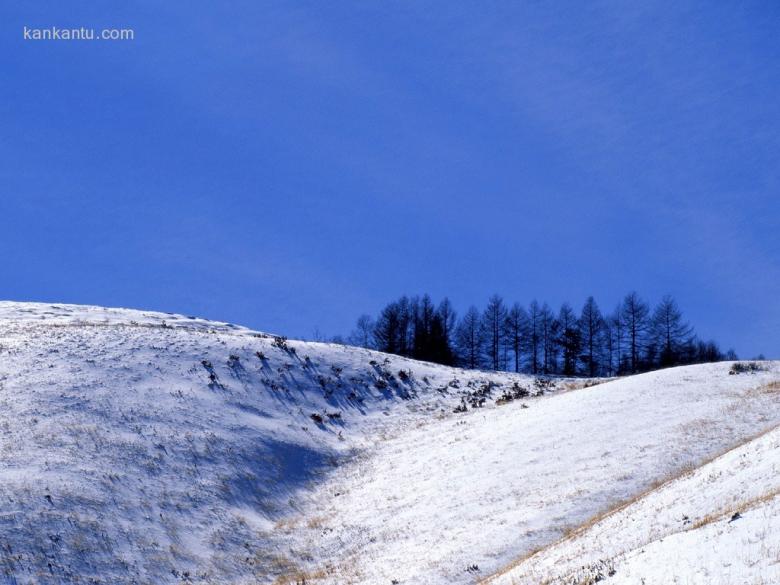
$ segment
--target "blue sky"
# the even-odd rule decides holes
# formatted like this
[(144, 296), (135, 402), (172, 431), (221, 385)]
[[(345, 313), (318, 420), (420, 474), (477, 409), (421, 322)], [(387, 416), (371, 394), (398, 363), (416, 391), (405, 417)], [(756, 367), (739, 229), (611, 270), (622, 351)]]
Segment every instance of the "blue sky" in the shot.
[[(714, 337), (747, 357), (760, 352), (780, 358), (780, 184), (780, 7), (772, 2), (715, 3), (319, 2), (3, 2), (0, 41), (0, 242), (4, 251), (1, 298), (125, 306), (197, 314), (300, 337), (348, 332), (358, 313), (375, 311), (401, 293), (447, 294), (461, 310), (495, 293), (526, 303), (535, 298), (578, 305), (591, 293), (608, 310), (631, 288), (652, 300), (673, 293), (702, 336)], [(133, 42), (24, 41), (22, 27), (134, 28)]]

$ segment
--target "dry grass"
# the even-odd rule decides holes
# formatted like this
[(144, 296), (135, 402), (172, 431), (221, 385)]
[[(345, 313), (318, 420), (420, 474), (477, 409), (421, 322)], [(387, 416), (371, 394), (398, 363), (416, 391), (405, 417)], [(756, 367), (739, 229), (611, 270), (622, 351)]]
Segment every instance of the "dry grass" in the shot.
[(593, 379), (572, 380), (560, 384), (559, 388), (566, 392), (588, 388), (608, 382), (613, 381), (617, 378), (595, 378)]
[(282, 518), (275, 523), (274, 530), (282, 531), (286, 532), (291, 531), (297, 527), (300, 523), (300, 519), (296, 517), (285, 517), (287, 518)]
[(780, 393), (780, 380), (775, 380), (761, 387), (764, 393)]
[(307, 520), (306, 524), (307, 528), (312, 529), (320, 529), (324, 527), (327, 519), (327, 517), (323, 516), (314, 516)]
[(745, 501), (734, 507), (716, 512), (711, 513), (697, 520), (683, 530), (683, 532), (694, 530), (732, 516), (736, 513), (742, 514), (750, 510), (768, 502), (780, 495), (780, 489), (776, 489), (768, 492), (762, 495)]
[(749, 390), (746, 393), (746, 398), (769, 395), (776, 394), (780, 393), (780, 380), (776, 380)]
[(293, 572), (279, 577), (273, 581), (273, 585), (306, 585), (313, 583), (317, 580), (325, 578), (328, 574), (325, 570), (318, 570), (313, 572), (298, 570), (294, 570)]
[(306, 571), (297, 568), (293, 568), (289, 570), (275, 580), (272, 585), (314, 585), (318, 582), (327, 578), (342, 585), (358, 585), (364, 582), (364, 578), (358, 571), (354, 563), (354, 559), (350, 559), (338, 565), (331, 565), (329, 564), (322, 568)]

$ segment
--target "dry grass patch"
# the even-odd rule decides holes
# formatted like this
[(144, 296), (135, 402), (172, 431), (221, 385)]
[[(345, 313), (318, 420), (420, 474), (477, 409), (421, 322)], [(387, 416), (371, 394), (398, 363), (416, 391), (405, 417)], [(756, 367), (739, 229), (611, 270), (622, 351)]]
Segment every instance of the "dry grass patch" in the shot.
[(330, 581), (334, 580), (341, 585), (358, 585), (365, 582), (363, 577), (356, 568), (353, 558), (344, 562), (334, 565), (329, 564), (322, 568), (306, 571), (298, 569), (292, 570), (277, 578), (272, 585), (313, 585), (329, 577)]
[(780, 394), (780, 380), (776, 380), (749, 390), (746, 394), (748, 397), (752, 397), (770, 394)]
[(296, 517), (287, 517), (279, 520), (275, 523), (274, 530), (282, 531), (286, 532), (295, 529), (300, 523), (300, 519)]
[(616, 380), (617, 378), (611, 377), (613, 378), (599, 378), (576, 380), (572, 380), (562, 383), (559, 387), (565, 392), (593, 387), (604, 383)]
[(320, 529), (324, 527), (326, 522), (327, 518), (326, 516), (313, 516), (307, 521), (306, 526), (310, 529)]
[(295, 570), (294, 572), (279, 577), (274, 580), (273, 585), (308, 585), (326, 577), (329, 574), (323, 570), (319, 570), (311, 572), (309, 571)]
[(761, 387), (762, 390), (766, 393), (780, 393), (780, 380), (775, 380)]
[(694, 530), (713, 523), (728, 517), (733, 517), (736, 513), (743, 514), (750, 510), (768, 502), (780, 495), (780, 489), (774, 489), (762, 495), (745, 501), (734, 507), (709, 514), (699, 519), (684, 530), (683, 532)]

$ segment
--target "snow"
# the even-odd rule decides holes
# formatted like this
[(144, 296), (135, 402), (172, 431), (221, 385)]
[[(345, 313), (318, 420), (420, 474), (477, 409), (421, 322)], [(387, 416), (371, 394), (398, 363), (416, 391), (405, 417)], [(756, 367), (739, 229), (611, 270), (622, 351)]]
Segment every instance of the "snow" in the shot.
[[(613, 583), (670, 582), (668, 576), (688, 575), (690, 584), (705, 574), (714, 583), (760, 578), (772, 583), (776, 569), (763, 555), (777, 555), (777, 505), (770, 495), (777, 487), (778, 407), (780, 366), (769, 362), (763, 372), (730, 376), (726, 363), (672, 369), (593, 385), (587, 380), (550, 379), (544, 396), (529, 396), (498, 406), (495, 400), (514, 385), (536, 392), (540, 387), (525, 375), (464, 371), (340, 345), (280, 340), (239, 326), (178, 315), (96, 307), (0, 302), (0, 581), (11, 583), (403, 583), (475, 583), (493, 576), (496, 583), (536, 583), (548, 578), (568, 579), (588, 563), (590, 572), (614, 567)], [(464, 398), (485, 392), (485, 407), (453, 412)], [(730, 565), (705, 551), (728, 546)], [(744, 517), (728, 523), (736, 506)]]
[[(273, 539), (279, 526), (300, 507), (300, 496), (313, 484), (324, 480), (384, 433), (398, 433), (413, 421), (451, 415), (464, 393), (487, 383), (529, 382), (528, 377), (463, 371), (337, 345), (279, 340), (238, 326), (177, 315), (95, 307), (1, 302), (0, 311), (0, 575), (10, 583), (83, 583), (268, 582), (295, 570)], [(411, 373), (406, 382), (399, 377), (401, 368)], [(458, 378), (460, 389), (449, 385)]]
[[(776, 428), (679, 477), (675, 478), (626, 506), (603, 518), (586, 529), (543, 550), (491, 582), (495, 584), (535, 584), (546, 578), (548, 583), (585, 583), (600, 573), (608, 578), (605, 583), (645, 584), (682, 583), (698, 584), (779, 583), (780, 577), (780, 429)], [(765, 386), (755, 393), (778, 397), (780, 385)]]
[[(505, 566), (515, 559), (557, 540), (577, 526), (648, 489), (663, 478), (674, 476), (780, 422), (777, 396), (755, 390), (778, 376), (777, 369), (754, 376), (729, 376), (727, 363), (655, 372), (536, 400), (526, 410), (517, 404), (424, 425), (376, 445), (370, 456), (314, 490), (302, 518), (319, 517), (303, 549), (318, 559), (328, 559), (326, 583), (470, 583)], [(296, 525), (293, 535), (298, 540), (304, 530)]]

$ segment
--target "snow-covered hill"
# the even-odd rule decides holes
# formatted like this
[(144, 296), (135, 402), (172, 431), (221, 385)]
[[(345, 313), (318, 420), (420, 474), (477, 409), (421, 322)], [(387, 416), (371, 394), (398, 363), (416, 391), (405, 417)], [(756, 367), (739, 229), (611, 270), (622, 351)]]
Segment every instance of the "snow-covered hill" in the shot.
[[(537, 399), (526, 409), (514, 404), (488, 412), (475, 412), (411, 430), (373, 450), (369, 459), (344, 471), (314, 491), (300, 523), (309, 522), (309, 538), (303, 548), (322, 562), (312, 564), (311, 575), (324, 574), (327, 583), (473, 583), (513, 565), (516, 560), (547, 546), (608, 511), (780, 423), (780, 394), (770, 390), (780, 377), (778, 366), (757, 374), (729, 375), (729, 364), (722, 363), (660, 371)], [(652, 514), (636, 522), (630, 518), (623, 528), (629, 535), (652, 535), (656, 521)], [(522, 583), (543, 583), (548, 576), (549, 565)], [(732, 491), (755, 478), (736, 475)], [(583, 565), (582, 556), (578, 552), (569, 558), (570, 568)], [(604, 558), (603, 548), (588, 549), (596, 562)], [(780, 462), (780, 451), (769, 449), (768, 462)], [(645, 583), (670, 583), (664, 579), (652, 580), (653, 573), (644, 573)], [(702, 493), (699, 502), (713, 504), (711, 494)], [(701, 509), (690, 506), (685, 512), (693, 519)], [(760, 483), (751, 487), (760, 494), (768, 493)], [(587, 585), (586, 579), (561, 582)], [(617, 542), (632, 542), (617, 532)], [(301, 529), (296, 525), (295, 538), (300, 543)], [(720, 487), (717, 477), (707, 489)], [(780, 536), (775, 536), (773, 546), (780, 545)]]
[[(606, 582), (626, 584), (681, 583), (717, 585), (780, 583), (780, 428), (776, 428), (679, 477), (674, 478), (534, 555), (489, 582), (496, 585), (593, 583), (598, 576)], [(780, 384), (774, 382), (759, 388), (756, 392), (780, 395)]]
[(172, 583), (176, 582), (263, 583), (299, 571), (276, 537), (287, 518), (300, 510), (309, 486), (340, 474), (340, 468), (383, 436), (401, 436), (409, 426), (454, 416), (453, 409), (483, 400), (487, 407), (515, 384), (536, 392), (527, 377), (462, 371), (338, 345), (286, 341), (233, 325), (174, 315), (94, 307), (0, 302), (0, 581), (14, 583)]
[[(777, 434), (769, 433), (742, 448), (753, 454), (707, 473), (706, 468), (655, 489), (661, 481), (678, 476), (780, 424), (779, 367), (772, 363), (759, 373), (728, 375), (729, 364), (686, 367), (607, 382), (565, 380), (537, 381), (522, 375), (465, 371), (337, 345), (288, 341), (233, 325), (174, 315), (82, 306), (0, 303), (0, 583), (474, 583), (494, 575), (499, 583), (529, 583), (556, 576), (567, 579), (585, 564), (615, 567), (614, 582), (669, 582), (647, 568), (669, 555), (660, 539), (679, 531), (678, 516), (687, 515), (693, 529), (673, 536), (720, 545), (731, 530), (752, 530), (734, 553), (750, 559), (757, 532), (777, 525), (770, 473), (776, 476)], [(742, 502), (743, 519), (723, 525), (735, 502)], [(747, 523), (754, 508), (767, 515), (765, 527)], [(758, 544), (776, 552), (778, 542), (767, 536)], [(645, 493), (645, 497), (613, 514), (603, 515)], [(696, 556), (678, 563), (680, 572), (696, 564)], [(696, 498), (695, 494), (716, 489), (718, 496)], [(708, 464), (719, 466), (738, 450)]]

